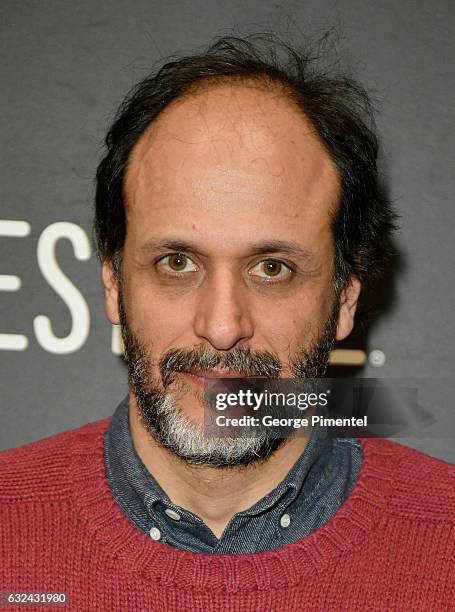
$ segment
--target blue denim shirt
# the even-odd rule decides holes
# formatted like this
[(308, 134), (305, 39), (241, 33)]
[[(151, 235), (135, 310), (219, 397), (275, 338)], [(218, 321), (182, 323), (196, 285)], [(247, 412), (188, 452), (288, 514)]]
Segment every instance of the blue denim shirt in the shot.
[(308, 535), (328, 521), (337, 511), (347, 498), (358, 477), (362, 460), (361, 446), (358, 441), (351, 439), (332, 439), (325, 436), (320, 428), (316, 428), (304, 452), (280, 484), (251, 507), (232, 516), (219, 540), (200, 517), (172, 502), (143, 464), (134, 447), (129, 426), (128, 397), (118, 407), (106, 432), (104, 449), (107, 478), (114, 497), (126, 516), (142, 531), (154, 539), (172, 546), (189, 551), (211, 553), (252, 553), (274, 549), (296, 541)]

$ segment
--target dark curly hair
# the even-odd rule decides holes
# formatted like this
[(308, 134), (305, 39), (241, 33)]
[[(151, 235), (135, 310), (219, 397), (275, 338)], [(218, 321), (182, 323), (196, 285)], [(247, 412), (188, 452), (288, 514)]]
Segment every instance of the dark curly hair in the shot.
[(351, 78), (338, 74), (333, 76), (318, 68), (317, 58), (296, 50), (273, 35), (255, 35), (241, 38), (234, 36), (220, 38), (204, 52), (174, 59), (136, 85), (121, 105), (105, 139), (107, 152), (98, 167), (96, 175), (96, 208), (94, 225), (99, 257), (113, 261), (115, 271), (119, 272), (126, 229), (123, 181), (126, 167), (132, 150), (151, 122), (174, 100), (212, 82), (241, 81), (254, 81), (267, 88), (277, 88), (297, 105), (311, 122), (338, 170), (341, 190), (341, 196), (333, 226), (335, 245), (335, 289), (339, 293), (352, 273), (365, 285), (384, 269), (390, 250), (390, 240), (395, 224), (396, 216), (380, 185), (377, 166), (378, 142), (375, 134), (372, 106), (365, 90)]

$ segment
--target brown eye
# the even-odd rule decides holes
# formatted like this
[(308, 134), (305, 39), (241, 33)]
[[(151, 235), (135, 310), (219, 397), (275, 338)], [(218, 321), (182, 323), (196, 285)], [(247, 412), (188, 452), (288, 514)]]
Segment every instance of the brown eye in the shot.
[(265, 275), (273, 277), (279, 275), (282, 269), (282, 265), (281, 262), (276, 261), (272, 260), (267, 260), (263, 262), (263, 271), (267, 274)]
[(179, 254), (169, 255), (169, 261), (168, 259), (169, 266), (172, 270), (176, 271), (180, 271), (184, 270), (187, 264), (187, 259), (185, 255)]
[(198, 271), (197, 265), (187, 256), (181, 253), (173, 253), (163, 257), (158, 261), (157, 265), (161, 272), (169, 274), (174, 273), (179, 273), (184, 274)]
[(283, 262), (273, 259), (266, 259), (268, 260), (263, 260), (254, 266), (249, 272), (250, 275), (264, 279), (277, 280), (289, 280), (290, 276), (293, 272), (291, 268)]

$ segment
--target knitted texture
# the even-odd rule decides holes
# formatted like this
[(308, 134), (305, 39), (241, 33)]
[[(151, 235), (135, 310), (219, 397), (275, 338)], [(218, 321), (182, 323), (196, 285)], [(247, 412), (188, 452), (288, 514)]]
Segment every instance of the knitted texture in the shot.
[[(0, 454), (0, 592), (67, 592), (70, 600), (66, 609), (81, 611), (229, 612), (233, 611), (276, 612), (307, 610), (330, 611), (455, 610), (454, 570), (455, 466), (389, 441), (369, 439), (362, 440), (364, 458), (360, 476), (347, 501), (330, 521), (306, 538), (282, 548), (263, 553), (239, 555), (218, 555), (186, 552), (154, 541), (139, 531), (124, 515), (112, 496), (105, 475), (103, 455), (103, 437), (110, 418)], [(29, 606), (17, 609), (56, 610), (56, 606)]]

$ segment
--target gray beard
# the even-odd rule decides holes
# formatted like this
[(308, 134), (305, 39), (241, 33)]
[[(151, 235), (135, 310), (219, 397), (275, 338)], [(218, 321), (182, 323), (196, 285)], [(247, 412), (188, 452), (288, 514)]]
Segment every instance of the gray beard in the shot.
[[(159, 363), (162, 383), (151, 378), (151, 360), (147, 349), (132, 332), (128, 324), (121, 291), (119, 297), (119, 308), (125, 360), (128, 368), (129, 387), (134, 392), (142, 425), (154, 439), (182, 460), (193, 465), (202, 465), (220, 468), (245, 466), (254, 462), (266, 460), (287, 441), (264, 429), (252, 437), (210, 437), (204, 434), (202, 426), (187, 419), (166, 388), (175, 380), (175, 373), (194, 369), (203, 371), (217, 367), (226, 367), (247, 376), (263, 376), (269, 378), (279, 378), (281, 367), (280, 361), (270, 352), (261, 352), (242, 347), (234, 349), (228, 353), (219, 354), (206, 348), (197, 348), (193, 350), (174, 349), (164, 353)], [(319, 378), (324, 376), (327, 368), (329, 356), (334, 343), (339, 309), (338, 302), (317, 341), (308, 349), (300, 349), (290, 363), (293, 378)], [(203, 405), (205, 400), (202, 394), (195, 391), (195, 396)]]

